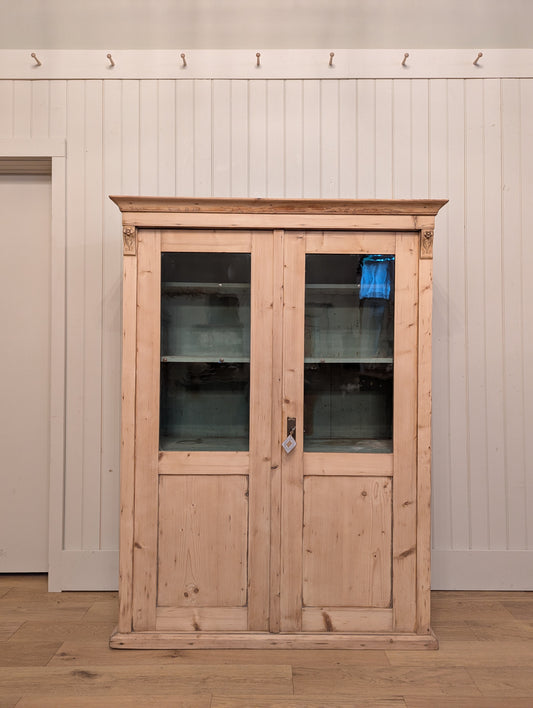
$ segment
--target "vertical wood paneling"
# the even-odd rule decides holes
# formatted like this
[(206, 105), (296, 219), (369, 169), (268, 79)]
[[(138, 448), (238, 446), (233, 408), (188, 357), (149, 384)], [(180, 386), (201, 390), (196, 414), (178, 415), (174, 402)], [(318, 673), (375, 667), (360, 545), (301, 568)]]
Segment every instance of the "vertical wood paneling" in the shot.
[(488, 548), (504, 550), (507, 545), (506, 519), (508, 514), (504, 471), (505, 467), (503, 357), (502, 282), (502, 250), (501, 231), (502, 225), (501, 138), (501, 85), (499, 80), (488, 80), (483, 82), (484, 96), (483, 110), (484, 164), (484, 249), (485, 285), (484, 300), (485, 340), (484, 344), (486, 367), (486, 428), (489, 536)]
[(100, 483), (101, 417), (102, 404), (101, 391), (102, 367), (102, 157), (102, 81), (87, 81), (84, 86), (85, 96), (85, 115), (84, 148), (85, 162), (84, 189), (83, 267), (84, 273), (83, 312), (84, 332), (83, 403), (83, 515), (82, 530), (83, 548), (98, 548), (100, 544), (100, 524), (95, 523), (100, 511)]
[(158, 129), (158, 168), (157, 195), (175, 195), (175, 177), (176, 171), (175, 158), (176, 154), (175, 141), (176, 137), (175, 124), (176, 107), (175, 102), (175, 82), (170, 80), (157, 81)]
[(284, 196), (297, 198), (303, 196), (303, 146), (302, 142), (303, 132), (303, 81), (285, 81), (285, 161)]
[(249, 176), (248, 197), (264, 197), (266, 190), (266, 170), (267, 166), (266, 157), (266, 92), (267, 82), (260, 80), (250, 82), (248, 87), (249, 93)]
[[(450, 443), (449, 406), (450, 372), (448, 342), (449, 299), (447, 295), (449, 272), (448, 247), (448, 209), (444, 209), (439, 216), (434, 246), (433, 315), (432, 352), (433, 356), (432, 399), (437, 402), (432, 411), (432, 493), (433, 503), (432, 526), (432, 541), (435, 548), (452, 548), (450, 478)], [(430, 197), (449, 192), (448, 138), (448, 84), (446, 80), (431, 81), (429, 97), (429, 144), (430, 156), (429, 163)]]
[(32, 93), (31, 98), (31, 138), (44, 137), (48, 137), (49, 133), (49, 99), (50, 81), (38, 81), (31, 84)]
[(122, 113), (121, 109), (122, 93), (122, 81), (109, 81), (103, 83), (103, 122), (102, 129), (103, 151), (103, 233), (102, 256), (103, 260), (102, 283), (102, 430), (100, 484), (101, 497), (100, 502), (100, 547), (104, 549), (117, 548), (118, 542), (119, 476), (120, 457), (117, 442), (120, 438), (120, 366), (121, 344), (121, 304), (117, 294), (121, 291), (122, 246), (120, 216), (116, 207), (107, 197), (111, 194), (117, 194), (121, 189), (122, 143)]
[(202, 197), (212, 196), (212, 82), (207, 80), (200, 80), (195, 82), (194, 95), (194, 152), (195, 158), (194, 181), (195, 196)]
[(428, 194), (429, 170), (429, 125), (428, 102), (428, 83), (425, 79), (411, 82), (411, 135), (412, 139), (411, 146), (411, 196), (417, 198), (426, 198)]
[(32, 81), (15, 81), (13, 87), (13, 137), (26, 138), (31, 137), (31, 91)]
[(393, 83), (393, 121), (392, 125), (393, 131), (393, 199), (409, 198), (412, 193), (412, 173), (411, 169), (412, 151), (412, 108), (411, 97), (412, 81), (399, 81)]
[(139, 100), (139, 81), (122, 81), (122, 88), (122, 194), (139, 195), (139, 184), (140, 180), (139, 169), (140, 164), (139, 151)]
[(356, 193), (358, 198), (373, 198), (376, 194), (376, 102), (375, 98), (376, 82), (371, 80), (357, 81), (357, 155), (356, 159), (357, 181), (357, 188)]
[(83, 549), (83, 500), (84, 428), (85, 338), (87, 334), (84, 320), (85, 314), (85, 254), (84, 241), (85, 219), (85, 82), (69, 81), (67, 85), (67, 130), (66, 135), (68, 148), (67, 171), (67, 243), (66, 266), (67, 275), (66, 348), (66, 414), (65, 487), (65, 549)]
[[(467, 238), (465, 231), (465, 93), (464, 82), (460, 80), (448, 81), (448, 170), (449, 174), (448, 197), (452, 206), (449, 211), (449, 231), (445, 236), (448, 244), (449, 276), (448, 285), (445, 295), (448, 301), (449, 319), (447, 325), (447, 330), (450, 364), (450, 408), (447, 413), (450, 421), (450, 464), (449, 468), (450, 498), (454, 500), (448, 511), (451, 517), (453, 548), (465, 549), (470, 547), (470, 541), (467, 416), (466, 343), (466, 276), (465, 245)], [(435, 407), (439, 405), (436, 399)]]
[(194, 142), (193, 138), (194, 132), (194, 82), (189, 80), (176, 81), (176, 196), (194, 196)]
[(375, 159), (376, 181), (376, 196), (382, 198), (391, 198), (393, 193), (393, 82), (389, 80), (376, 81), (376, 155)]
[(503, 158), (502, 162), (503, 194), (502, 213), (503, 217), (502, 232), (503, 322), (504, 403), (505, 413), (505, 461), (508, 505), (511, 512), (508, 517), (508, 543), (511, 548), (524, 549), (526, 542), (526, 535), (525, 474), (524, 443), (526, 431), (524, 425), (523, 336), (522, 273), (521, 265), (523, 255), (521, 234), (522, 224), (521, 185), (523, 158), (521, 142), (521, 99), (520, 80), (502, 80), (502, 136)]
[(59, 137), (64, 138), (66, 134), (67, 100), (67, 81), (58, 80), (50, 82), (49, 133), (50, 137)]
[(231, 191), (231, 81), (222, 80), (213, 83), (213, 194), (218, 197), (230, 197)]
[(248, 192), (248, 87), (248, 81), (231, 81), (231, 196), (247, 196)]
[(337, 198), (339, 193), (339, 82), (335, 80), (321, 82), (321, 100), (321, 176), (321, 190), (320, 197), (325, 198)]
[(4, 138), (13, 136), (13, 111), (14, 89), (14, 82), (12, 81), (2, 80), (0, 84), (0, 137)]
[(159, 136), (158, 129), (158, 90), (157, 81), (145, 80), (140, 82), (139, 93), (140, 104), (139, 109), (139, 156), (140, 160), (139, 173), (139, 188), (141, 194), (154, 195), (158, 194), (158, 140)]
[[(521, 204), (522, 226), (522, 287), (523, 319), (523, 343), (524, 389), (524, 419), (529, 425), (533, 418), (533, 353), (533, 299), (530, 292), (530, 276), (533, 271), (533, 251), (529, 246), (530, 235), (533, 231), (533, 216), (530, 197), (533, 192), (533, 159), (525, 159), (522, 164)], [(520, 82), (521, 92), (521, 141), (523, 155), (533, 156), (533, 123), (531, 119), (533, 112), (533, 79), (528, 79)], [(525, 491), (527, 546), (529, 550), (533, 545), (533, 474), (531, 468), (531, 460), (533, 460), (533, 437), (525, 429), (524, 455), (528, 465), (526, 469), (526, 487)]]
[(357, 193), (358, 121), (357, 84), (355, 80), (339, 82), (339, 198), (355, 198)]
[(469, 493), (471, 548), (488, 548), (489, 537), (487, 460), (486, 441), (486, 417), (484, 413), (486, 406), (486, 375), (484, 346), (485, 336), (485, 321), (483, 316), (485, 295), (484, 250), (484, 186), (483, 83), (472, 80), (465, 82), (466, 95), (465, 110), (465, 189), (471, 197), (467, 204), (465, 223), (467, 238), (465, 246), (466, 270), (466, 312), (467, 334), (466, 349), (467, 359), (468, 401), (467, 413), (469, 453), (468, 457), (470, 486)]
[(312, 80), (303, 83), (303, 164), (303, 197), (312, 198), (321, 193), (321, 101), (320, 97), (321, 81)]
[(267, 81), (267, 197), (281, 197), (285, 195), (284, 168), (284, 150), (285, 136), (284, 81)]

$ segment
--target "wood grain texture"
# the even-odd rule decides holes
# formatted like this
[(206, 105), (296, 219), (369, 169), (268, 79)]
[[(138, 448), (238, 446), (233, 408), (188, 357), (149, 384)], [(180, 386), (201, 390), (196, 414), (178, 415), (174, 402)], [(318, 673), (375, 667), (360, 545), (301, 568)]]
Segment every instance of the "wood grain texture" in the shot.
[(193, 199), (160, 197), (110, 196), (122, 212), (144, 212), (223, 213), (263, 213), (298, 214), (302, 213), (329, 214), (412, 215), (422, 214), (435, 215), (447, 201), (426, 199), (416, 200), (384, 200), (374, 199), (370, 200), (300, 199), (231, 199), (215, 198)]
[(209, 631), (219, 631), (223, 632), (239, 630), (244, 631), (248, 626), (248, 611), (246, 607), (238, 607), (234, 608), (228, 607), (194, 607), (158, 607), (157, 611), (156, 630), (161, 631), (177, 631), (186, 632)]
[(418, 325), (417, 303), (418, 295), (418, 235), (397, 235), (395, 271), (394, 394), (393, 438), (394, 456), (393, 535), (393, 597), (394, 627), (396, 631), (414, 631), (416, 624), (416, 609), (417, 507), (416, 503), (417, 457), (416, 437), (417, 433), (417, 371)]
[(302, 591), (302, 534), (303, 512), (303, 391), (304, 327), (304, 290), (303, 286), (305, 269), (305, 234), (300, 232), (286, 232), (284, 242), (283, 368), (282, 421), (282, 436), (287, 434), (287, 418), (295, 418), (297, 447), (289, 454), (282, 452), (281, 542), (280, 627), (281, 632), (299, 631), (301, 627)]
[(179, 607), (238, 607), (246, 605), (247, 599), (248, 503), (248, 479), (245, 475), (222, 476), (161, 476), (159, 491), (159, 547), (157, 580), (158, 592), (158, 606)]
[(432, 260), (420, 260), (419, 265), (418, 296), (418, 404), (417, 459), (417, 632), (430, 632), (431, 544), (431, 391), (432, 307)]
[(248, 538), (248, 630), (253, 631), (265, 631), (269, 630), (270, 566), (270, 494), (272, 446), (272, 380), (273, 368), (272, 353), (273, 307), (272, 291), (273, 283), (273, 234), (254, 233), (252, 239), (250, 363), (250, 456)]
[(273, 273), (272, 296), (273, 309), (272, 350), (272, 384), (271, 395), (272, 399), (271, 442), (271, 477), (270, 516), (271, 520), (270, 537), (270, 632), (280, 632), (280, 594), (281, 572), (281, 515), (282, 485), (281, 468), (282, 464), (283, 416), (283, 328), (279, 325), (283, 320), (283, 307), (284, 231), (274, 231), (273, 252)]
[(123, 264), (122, 375), (121, 447), (120, 494), (120, 511), (119, 582), (120, 604), (119, 625), (120, 631), (127, 632), (132, 630), (133, 547), (134, 529), (135, 450), (135, 414), (136, 355), (137, 279), (137, 257), (126, 257)]
[(194, 474), (247, 474), (250, 466), (250, 453), (243, 451), (218, 451), (215, 455), (211, 452), (197, 451), (159, 451), (158, 474), (168, 474), (172, 475), (181, 474), (189, 475)]
[(217, 230), (199, 230), (193, 231), (181, 228), (179, 231), (163, 230), (161, 235), (162, 249), (169, 252), (250, 252), (251, 248), (251, 234), (245, 231)]
[(358, 607), (303, 607), (302, 612), (302, 630), (306, 632), (392, 632), (392, 610), (371, 608), (367, 609)]
[[(324, 232), (318, 231), (306, 234), (306, 252), (311, 253), (319, 252), (324, 253), (374, 253), (376, 248), (376, 242), (375, 235), (370, 232), (366, 233), (362, 233)], [(396, 240), (394, 234), (389, 235), (380, 233), (379, 240), (380, 245), (379, 248), (380, 253), (394, 253), (396, 244)]]
[(305, 214), (235, 213), (205, 213), (200, 214), (185, 212), (123, 212), (123, 222), (124, 226), (135, 226), (143, 228), (153, 228), (156, 224), (162, 228), (193, 228), (256, 229), (321, 229), (398, 231), (399, 230), (409, 231), (415, 229), (415, 217), (402, 214), (397, 215), (349, 214), (332, 214), (320, 215), (316, 213)]
[[(390, 480), (381, 478), (331, 477), (306, 477), (304, 482), (303, 577), (303, 602), (305, 606), (346, 607), (389, 607), (391, 600), (391, 562), (392, 486)], [(328, 626), (327, 612), (322, 621), (322, 631)], [(358, 632), (357, 624), (350, 629)]]
[(321, 475), (332, 476), (393, 476), (393, 454), (386, 454), (360, 453), (355, 455), (351, 453), (304, 453), (304, 474), (311, 476)]
[(136, 420), (135, 425), (135, 499), (143, 499), (143, 504), (136, 504), (134, 524), (133, 561), (134, 566), (132, 603), (133, 611), (133, 628), (137, 630), (154, 629), (155, 618), (157, 583), (157, 509), (158, 493), (157, 470), (159, 439), (159, 380), (160, 338), (159, 334), (160, 318), (160, 270), (161, 264), (160, 231), (145, 231), (138, 234), (137, 316)]

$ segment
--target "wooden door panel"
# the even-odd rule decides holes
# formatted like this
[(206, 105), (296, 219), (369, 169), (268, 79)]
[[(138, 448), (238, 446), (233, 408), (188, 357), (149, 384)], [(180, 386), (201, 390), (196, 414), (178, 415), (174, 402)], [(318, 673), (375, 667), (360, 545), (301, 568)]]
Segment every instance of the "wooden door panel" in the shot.
[(339, 477), (306, 477), (304, 485), (303, 578), (303, 602), (304, 606), (351, 607), (389, 607), (391, 598), (391, 560), (392, 484), (389, 478)]
[(248, 516), (248, 480), (246, 476), (234, 475), (218, 475), (202, 476), (184, 475), (174, 476), (160, 476), (159, 496), (158, 606), (183, 607), (245, 607), (247, 600), (247, 538)]

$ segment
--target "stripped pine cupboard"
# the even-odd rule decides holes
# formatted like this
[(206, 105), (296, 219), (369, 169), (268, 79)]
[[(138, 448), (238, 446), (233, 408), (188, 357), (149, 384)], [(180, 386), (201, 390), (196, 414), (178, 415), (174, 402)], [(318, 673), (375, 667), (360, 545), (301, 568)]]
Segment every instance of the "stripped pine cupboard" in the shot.
[(394, 647), (437, 648), (429, 618), (430, 558), (431, 279), (434, 220), (444, 201), (202, 199), (139, 197), (112, 197), (122, 212), (124, 242), (120, 590), (119, 625), (110, 642), (115, 648)]

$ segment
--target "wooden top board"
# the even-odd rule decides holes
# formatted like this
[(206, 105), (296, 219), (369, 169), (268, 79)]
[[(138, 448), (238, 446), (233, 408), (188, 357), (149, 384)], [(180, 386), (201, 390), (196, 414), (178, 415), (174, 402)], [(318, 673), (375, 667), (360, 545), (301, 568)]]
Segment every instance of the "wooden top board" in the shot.
[(264, 213), (295, 214), (396, 215), (419, 215), (433, 216), (449, 201), (445, 199), (385, 200), (375, 199), (369, 200), (317, 199), (207, 198), (156, 197), (136, 196), (109, 196), (122, 212), (208, 213), (259, 214)]

